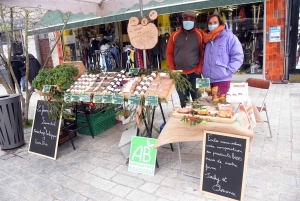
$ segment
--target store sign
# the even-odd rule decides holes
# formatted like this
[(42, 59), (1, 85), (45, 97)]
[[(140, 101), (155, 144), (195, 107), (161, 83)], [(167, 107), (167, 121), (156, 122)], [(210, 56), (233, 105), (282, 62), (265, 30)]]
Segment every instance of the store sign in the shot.
[(94, 94), (93, 101), (93, 103), (102, 103), (102, 99), (103, 95), (101, 94)]
[(44, 93), (49, 93), (51, 89), (51, 85), (44, 85), (42, 91)]
[(72, 94), (71, 97), (71, 102), (79, 102), (81, 97), (81, 95), (79, 94)]
[(203, 141), (202, 160), (201, 169), (200, 192), (208, 194), (227, 200), (244, 200), (244, 196), (246, 179), (246, 173), (248, 157), (249, 145), (249, 137), (239, 135), (235, 135), (210, 131), (205, 131), (203, 137)]
[(139, 106), (140, 105), (140, 101), (141, 97), (140, 96), (136, 96), (130, 95), (128, 99), (128, 104), (131, 105)]
[(150, 175), (154, 176), (155, 171), (156, 157), (157, 153), (157, 149), (154, 149), (153, 147), (157, 140), (158, 139), (140, 137), (136, 136), (132, 137), (131, 145), (129, 161), (128, 170), (130, 171), (148, 175)]
[(113, 94), (107, 94), (103, 95), (102, 99), (102, 103), (112, 103)]
[(146, 96), (145, 103), (146, 106), (149, 106), (147, 105), (152, 106), (157, 106), (158, 104), (158, 96)]
[(81, 99), (79, 99), (83, 102), (90, 102), (90, 94), (82, 94), (81, 97)]
[(132, 75), (138, 75), (140, 68), (130, 68), (129, 70), (129, 74)]
[(272, 26), (274, 27), (270, 27), (269, 30), (269, 42), (281, 42), (281, 27), (279, 26)]
[(112, 103), (115, 104), (123, 104), (124, 102), (124, 95), (113, 95), (112, 99)]
[(196, 78), (196, 88), (210, 88), (210, 79), (208, 78)]
[(67, 102), (71, 102), (71, 93), (64, 93), (64, 102), (69, 103)]

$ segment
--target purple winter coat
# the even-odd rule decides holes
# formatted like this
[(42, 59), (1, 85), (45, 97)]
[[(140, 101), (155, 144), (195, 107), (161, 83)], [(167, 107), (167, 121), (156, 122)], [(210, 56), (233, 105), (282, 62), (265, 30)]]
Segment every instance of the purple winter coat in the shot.
[(203, 63), (202, 74), (204, 78), (210, 78), (210, 82), (212, 83), (226, 81), (231, 81), (233, 75), (241, 66), (243, 62), (244, 56), (243, 50), (241, 44), (238, 39), (227, 26), (220, 34), (216, 40), (208, 42), (205, 47), (204, 59)]

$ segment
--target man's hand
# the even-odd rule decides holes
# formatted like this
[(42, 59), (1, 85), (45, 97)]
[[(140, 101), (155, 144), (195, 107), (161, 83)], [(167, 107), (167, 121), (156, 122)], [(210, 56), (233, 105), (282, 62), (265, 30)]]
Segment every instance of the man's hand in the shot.
[(196, 71), (195, 72), (197, 75), (201, 75), (201, 73)]

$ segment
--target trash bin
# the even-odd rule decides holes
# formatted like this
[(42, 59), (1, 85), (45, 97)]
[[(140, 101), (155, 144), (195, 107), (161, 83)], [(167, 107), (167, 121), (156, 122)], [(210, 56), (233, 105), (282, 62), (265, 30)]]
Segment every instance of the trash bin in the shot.
[(16, 148), (22, 146), (24, 143), (24, 135), (22, 117), (22, 112), (21, 107), (20, 96), (17, 94), (9, 94), (5, 95), (1, 95), (0, 98), (0, 145), (2, 150)]

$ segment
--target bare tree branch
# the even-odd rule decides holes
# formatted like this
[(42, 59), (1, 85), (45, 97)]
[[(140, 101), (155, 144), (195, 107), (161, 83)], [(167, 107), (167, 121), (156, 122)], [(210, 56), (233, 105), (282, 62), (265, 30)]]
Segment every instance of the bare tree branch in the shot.
[(48, 55), (43, 67), (41, 68), (43, 69), (45, 68), (55, 48), (60, 39), (61, 39), (62, 33), (65, 28), (65, 25), (66, 27), (68, 21), (70, 17), (70, 12), (68, 12), (67, 15), (67, 17), (65, 21), (64, 20), (64, 24), (59, 37), (57, 38), (55, 43), (51, 49), (50, 53)]

